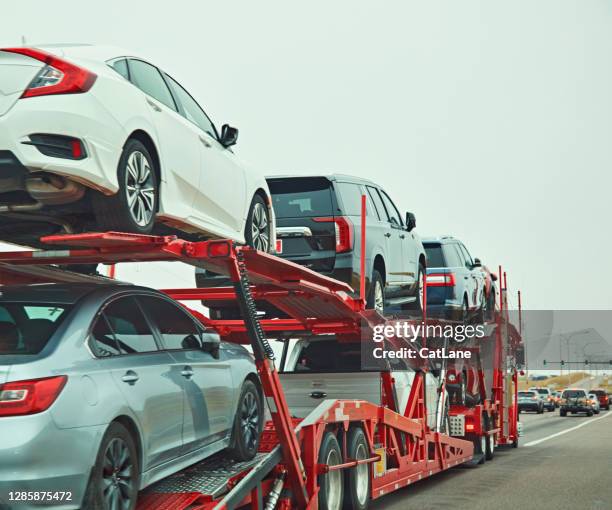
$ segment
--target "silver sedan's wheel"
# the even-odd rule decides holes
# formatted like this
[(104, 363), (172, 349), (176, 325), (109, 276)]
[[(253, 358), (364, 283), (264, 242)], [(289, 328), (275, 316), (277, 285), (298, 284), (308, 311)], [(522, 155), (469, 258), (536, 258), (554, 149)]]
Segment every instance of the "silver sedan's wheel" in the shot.
[(156, 200), (155, 199), (155, 184), (153, 172), (148, 160), (142, 152), (138, 151), (134, 151), (130, 155), (127, 162), (126, 180), (125, 184), (128, 207), (133, 220), (138, 225), (143, 227), (149, 224), (155, 213)]
[(94, 510), (135, 510), (138, 496), (139, 464), (137, 449), (133, 438), (126, 428), (118, 422), (112, 422), (103, 437), (90, 477), (83, 503), (82, 508)]
[(232, 445), (229, 452), (233, 458), (240, 461), (244, 461), (252, 459), (256, 454), (259, 447), (261, 431), (263, 424), (263, 406), (260, 393), (256, 385), (250, 380), (245, 380), (242, 386), (238, 406), (234, 420), (234, 425), (232, 436)]
[(256, 396), (251, 392), (245, 393), (245, 396), (241, 408), (240, 422), (241, 424), (243, 441), (245, 446), (248, 450), (254, 449), (258, 439), (260, 418), (259, 407)]
[(107, 446), (104, 456), (104, 461), (102, 473), (102, 488), (105, 508), (109, 510), (124, 510), (130, 508), (134, 490), (135, 481), (133, 477), (134, 468), (133, 463), (128, 446), (124, 440), (120, 438), (114, 438)]

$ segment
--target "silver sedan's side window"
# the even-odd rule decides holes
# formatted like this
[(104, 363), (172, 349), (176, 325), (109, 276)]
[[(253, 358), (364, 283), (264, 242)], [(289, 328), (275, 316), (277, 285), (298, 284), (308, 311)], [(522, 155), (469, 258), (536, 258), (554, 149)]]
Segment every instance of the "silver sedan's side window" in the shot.
[(100, 357), (108, 357), (121, 354), (121, 352), (117, 344), (117, 341), (112, 331), (104, 314), (101, 314), (98, 318), (92, 330), (92, 336), (93, 346), (96, 352), (96, 355)]
[(106, 306), (93, 328), (92, 335), (94, 342), (94, 347), (98, 356), (104, 357), (119, 354), (131, 354), (153, 352), (158, 350), (155, 338), (143, 313), (133, 297), (123, 297), (113, 301)]
[(175, 350), (179, 349), (188, 350), (201, 349), (200, 331), (191, 317), (176, 305), (164, 299), (152, 296), (139, 296), (139, 301), (143, 307), (150, 319), (155, 323), (160, 334), (165, 348), (171, 350)]

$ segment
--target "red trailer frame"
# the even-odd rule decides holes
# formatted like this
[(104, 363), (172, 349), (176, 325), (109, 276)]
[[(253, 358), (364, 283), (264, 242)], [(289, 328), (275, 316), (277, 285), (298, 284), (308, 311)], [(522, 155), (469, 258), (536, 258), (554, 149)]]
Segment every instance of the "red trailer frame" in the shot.
[[(170, 289), (164, 292), (179, 300), (219, 300), (236, 299), (244, 320), (213, 320), (194, 312), (205, 325), (216, 329), (224, 340), (251, 344), (264, 394), (273, 419), (266, 426), (257, 460), (227, 477), (225, 494), (219, 495), (190, 491), (158, 493), (148, 488), (138, 505), (143, 509), (226, 509), (247, 505), (262, 510), (264, 496), (281, 508), (317, 508), (321, 474), (340, 469), (349, 469), (361, 464), (385, 464), (385, 469), (377, 476), (374, 466), (369, 471), (371, 499), (376, 498), (451, 467), (474, 460), (474, 443), (433, 430), (428, 426), (425, 402), (425, 368), (416, 372), (406, 408), (398, 410), (390, 371), (381, 371), (382, 402), (378, 405), (362, 400), (325, 400), (304, 420), (294, 420), (285, 398), (267, 337), (334, 334), (339, 338), (357, 338), (385, 319), (372, 310), (365, 310), (364, 299), (352, 297), (352, 289), (347, 285), (280, 258), (223, 240), (196, 242), (183, 241), (173, 236), (149, 236), (108, 232), (45, 237), (42, 241), (61, 249), (0, 253), (0, 284), (18, 283), (74, 281), (84, 277), (48, 266), (52, 264), (78, 264), (159, 261), (179, 261), (229, 276), (232, 288)], [(479, 425), (475, 433), (496, 434), (498, 445), (516, 440), (516, 417), (516, 406), (507, 406), (506, 372), (499, 363), (491, 400), (485, 399), (477, 410), (451, 409), (451, 415), (483, 413), (500, 417), (497, 428), (486, 431)], [(344, 438), (342, 464), (326, 465), (318, 462), (321, 439), (328, 430)], [(346, 433), (352, 425), (362, 427), (370, 450), (368, 459), (346, 459)], [(258, 320), (254, 300), (265, 300), (286, 314), (286, 318)], [(499, 313), (497, 333), (503, 340), (502, 328), (509, 326)], [(283, 486), (291, 492), (281, 495)]]

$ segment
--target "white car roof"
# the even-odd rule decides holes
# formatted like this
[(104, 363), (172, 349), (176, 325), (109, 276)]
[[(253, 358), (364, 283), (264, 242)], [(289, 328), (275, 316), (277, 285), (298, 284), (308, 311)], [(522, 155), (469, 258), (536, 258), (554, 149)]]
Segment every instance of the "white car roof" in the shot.
[(56, 44), (50, 44), (30, 45), (33, 47), (41, 49), (61, 57), (62, 56), (86, 60), (93, 60), (101, 62), (105, 62), (114, 58), (125, 56), (141, 58), (148, 60), (143, 56), (134, 55), (134, 52), (129, 51), (122, 48), (108, 45), (97, 45), (74, 43), (75, 44), (61, 43)]

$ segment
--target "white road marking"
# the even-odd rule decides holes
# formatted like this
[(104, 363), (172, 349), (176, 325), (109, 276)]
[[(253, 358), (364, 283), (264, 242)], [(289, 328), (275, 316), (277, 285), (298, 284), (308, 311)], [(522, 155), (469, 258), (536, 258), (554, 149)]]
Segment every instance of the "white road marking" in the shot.
[(534, 446), (548, 440), (565, 434), (595, 422), (599, 420), (604, 419), (612, 415), (612, 413), (608, 412), (603, 416), (586, 421), (577, 425), (540, 439), (529, 442), (523, 445), (524, 447)]

